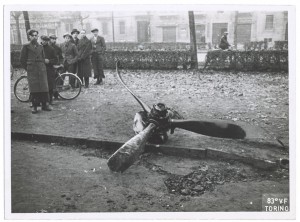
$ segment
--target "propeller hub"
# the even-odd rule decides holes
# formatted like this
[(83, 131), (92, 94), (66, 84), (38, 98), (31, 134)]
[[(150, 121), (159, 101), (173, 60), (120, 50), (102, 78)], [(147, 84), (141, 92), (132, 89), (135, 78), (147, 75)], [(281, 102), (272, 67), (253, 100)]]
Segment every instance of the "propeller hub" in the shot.
[(169, 115), (166, 107), (165, 104), (161, 103), (156, 103), (158, 104), (154, 104), (153, 107), (150, 112), (148, 116), (150, 122), (154, 123), (158, 128), (164, 131), (165, 131), (168, 129)]

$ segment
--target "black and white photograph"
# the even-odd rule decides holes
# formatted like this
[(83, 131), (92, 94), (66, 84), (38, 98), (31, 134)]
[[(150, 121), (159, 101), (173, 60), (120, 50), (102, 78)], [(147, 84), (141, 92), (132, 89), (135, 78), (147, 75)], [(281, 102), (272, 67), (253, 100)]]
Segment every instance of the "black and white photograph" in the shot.
[(5, 218), (10, 219), (120, 219), (214, 219), (295, 219), (295, 213), (295, 133), (295, 36), (295, 6), (287, 5), (150, 5), (71, 5), (4, 5), (4, 66), (5, 122)]

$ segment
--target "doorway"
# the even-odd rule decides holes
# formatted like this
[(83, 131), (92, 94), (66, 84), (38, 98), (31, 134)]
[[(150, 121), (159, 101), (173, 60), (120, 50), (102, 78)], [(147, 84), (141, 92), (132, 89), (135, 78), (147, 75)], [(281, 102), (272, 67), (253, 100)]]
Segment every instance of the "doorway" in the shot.
[(138, 21), (137, 24), (137, 38), (138, 42), (149, 42), (150, 38), (149, 27), (150, 23), (147, 21)]

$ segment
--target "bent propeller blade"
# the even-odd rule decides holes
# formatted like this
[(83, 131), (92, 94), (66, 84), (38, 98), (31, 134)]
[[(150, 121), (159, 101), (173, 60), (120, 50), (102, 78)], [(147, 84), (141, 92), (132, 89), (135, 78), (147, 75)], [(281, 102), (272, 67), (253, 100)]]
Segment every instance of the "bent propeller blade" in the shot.
[(131, 94), (137, 101), (142, 107), (145, 112), (150, 113), (151, 109), (151, 108), (135, 95), (127, 86), (124, 82), (119, 71), (118, 67), (119, 61), (117, 61), (116, 64), (116, 69), (117, 75), (119, 80), (122, 84)]
[(153, 133), (156, 127), (156, 125), (152, 123), (150, 123), (144, 130), (132, 138), (128, 141), (120, 148), (109, 158), (107, 163), (110, 170), (117, 172), (123, 172), (131, 166), (139, 157), (144, 151), (145, 145), (146, 143)]
[(170, 127), (173, 128), (179, 128), (194, 132), (200, 134), (213, 137), (224, 138), (239, 139), (243, 139), (246, 137), (246, 133), (244, 129), (241, 127), (235, 124), (230, 123), (223, 121), (211, 121), (189, 120), (185, 120), (171, 119), (170, 122)]

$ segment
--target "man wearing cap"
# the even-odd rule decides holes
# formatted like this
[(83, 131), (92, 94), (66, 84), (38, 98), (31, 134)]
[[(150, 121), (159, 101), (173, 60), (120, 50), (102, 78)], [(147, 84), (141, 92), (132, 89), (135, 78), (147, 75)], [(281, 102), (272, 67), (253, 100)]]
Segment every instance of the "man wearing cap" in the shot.
[(75, 44), (77, 46), (79, 41), (78, 36), (80, 32), (76, 29), (73, 29), (71, 32), (72, 37), (71, 42)]
[[(70, 41), (75, 44), (76, 48), (77, 47), (79, 40), (78, 36), (80, 32), (76, 29), (74, 29), (71, 31), (71, 35), (72, 37)], [(75, 73), (79, 72), (78, 71), (78, 63), (77, 62), (73, 64), (75, 65), (73, 65), (75, 70), (76, 70)]]
[(102, 84), (103, 84), (103, 78), (105, 78), (103, 70), (103, 59), (104, 53), (106, 49), (105, 41), (103, 37), (98, 35), (98, 29), (96, 28), (94, 29), (92, 29), (91, 32), (93, 33), (93, 37), (90, 40), (92, 44), (92, 57), (91, 57), (93, 69), (94, 71), (94, 79), (97, 79), (95, 85)]
[(220, 49), (224, 50), (228, 49), (230, 45), (227, 40), (227, 38), (228, 32), (224, 32), (224, 34), (221, 39), (220, 41), (219, 48), (222, 48)]
[(63, 37), (65, 41), (61, 46), (61, 48), (64, 59), (63, 64), (66, 72), (67, 71), (72, 73), (76, 73), (77, 70), (76, 69), (75, 63), (77, 62), (78, 52), (77, 48), (74, 43), (71, 42), (71, 40), (72, 36), (69, 34), (67, 33), (63, 35)]
[[(57, 65), (62, 64), (63, 62), (62, 50), (61, 49), (56, 43), (57, 36), (54, 34), (50, 34), (49, 37), (50, 39), (49, 44), (55, 51), (55, 52), (57, 59)], [(55, 87), (53, 90), (53, 93), (54, 99), (58, 99), (59, 95), (58, 97), (58, 93)], [(55, 79), (58, 75), (55, 71)]]
[(53, 67), (53, 65), (57, 64), (58, 60), (55, 51), (49, 44), (50, 38), (47, 36), (43, 35), (39, 38), (41, 38), (41, 45), (43, 46), (46, 62), (45, 60), (46, 66), (47, 76), (49, 92), (49, 102), (52, 106), (53, 92), (53, 91), (55, 83), (55, 70)]
[(91, 60), (90, 56), (92, 48), (92, 46), (91, 42), (86, 36), (86, 32), (85, 30), (81, 30), (80, 34), (80, 38), (79, 42), (77, 46), (79, 55), (78, 56), (78, 76), (81, 80), (83, 84), (83, 78), (84, 80), (85, 88), (88, 88), (89, 86), (89, 77), (91, 77)]
[(38, 35), (38, 31), (32, 29), (27, 31), (27, 34), (30, 40), (30, 42), (23, 45), (21, 50), (20, 57), (20, 62), (22, 66), (27, 72), (30, 93), (31, 95), (32, 109), (32, 113), (35, 114), (37, 113), (37, 107), (41, 102), (42, 106), (42, 110), (47, 111), (51, 111), (48, 103), (49, 101), (49, 93), (48, 95), (49, 90), (48, 85), (46, 68), (45, 64), (48, 60), (45, 59), (43, 47), (37, 43)]
[(56, 55), (58, 59), (57, 61), (59, 62), (56, 64), (60, 64), (64, 62), (63, 61), (62, 50), (61, 49), (56, 43), (57, 36), (54, 34), (50, 34), (49, 37), (50, 39), (49, 44), (55, 51)]

